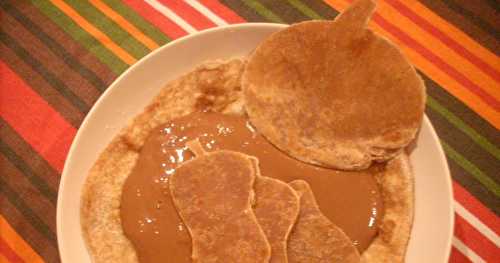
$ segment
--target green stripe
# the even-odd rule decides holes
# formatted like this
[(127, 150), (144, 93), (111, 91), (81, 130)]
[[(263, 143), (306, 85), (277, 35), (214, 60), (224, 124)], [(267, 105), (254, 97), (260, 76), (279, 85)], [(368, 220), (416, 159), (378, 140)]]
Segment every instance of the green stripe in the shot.
[[(427, 104), (432, 110), (437, 112), (441, 115), (457, 128), (468, 136), (482, 148), (493, 155), (496, 158), (500, 160), (500, 150), (494, 145), (465, 123), (459, 118), (447, 109), (441, 105), (435, 99), (428, 95)], [(323, 18), (306, 6), (299, 0), (288, 0), (288, 2), (299, 10), (306, 15), (312, 18)], [(314, 14), (309, 14), (311, 13), (307, 10), (311, 10)]]
[(325, 19), (317, 13), (299, 0), (288, 0), (289, 3), (295, 8), (301, 12), (305, 15), (313, 19)]
[(145, 46), (117, 24), (106, 16), (106, 15), (92, 5), (89, 1), (73, 0), (66, 0), (66, 3), (71, 6), (82, 16), (111, 39), (122, 48), (136, 58), (139, 59), (148, 54), (151, 50)]
[(459, 153), (452, 148), (452, 147), (442, 140), (441, 139), (441, 143), (446, 154), (450, 158), (454, 161), (466, 171), (470, 174), (490, 191), (498, 197), (500, 197), (500, 188), (497, 183), (482, 172), (479, 168), (469, 161)]
[[(442, 106), (431, 97), (428, 101), (429, 107), (441, 115), (462, 132), (471, 138), (475, 142), (498, 159), (499, 155), (499, 150), (491, 143), (472, 128), (463, 122), (462, 120)], [(500, 188), (497, 183), (472, 163), (441, 139), (441, 143), (447, 156), (455, 163), (463, 169), (488, 190), (492, 192), (496, 197), (500, 197)], [(290, 4), (306, 15), (312, 18), (316, 18), (316, 15), (309, 14), (307, 10), (302, 7), (291, 3), (295, 0), (289, 0)], [(260, 11), (248, 4), (247, 5), (253, 8), (262, 16), (270, 20), (274, 19), (262, 11)]]
[(55, 40), (48, 34), (41, 29), (40, 26), (33, 22), (12, 5), (6, 1), (2, 1), (0, 5), (25, 28), (35, 36), (49, 48), (53, 53), (59, 57), (71, 68), (77, 72), (90, 82), (95, 88), (102, 92), (106, 89), (107, 85), (96, 73), (91, 70), (68, 52), (67, 52), (62, 44)]
[[(428, 96), (427, 105), (442, 116), (449, 122), (469, 137), (482, 148), (500, 160), (500, 150), (485, 138), (455, 115), (430, 96)], [(460, 160), (460, 165), (469, 172), (477, 179), (481, 181), (484, 184), (489, 184), (493, 191), (498, 191), (498, 187), (494, 181), (492, 180), (471, 162), (447, 145), (450, 155), (456, 158), (453, 160)], [(309, 7), (306, 6), (298, 0), (288, 0), (289, 3), (306, 15), (312, 18), (322, 17), (317, 14), (312, 14), (308, 11)]]
[(273, 12), (257, 1), (253, 0), (242, 0), (246, 5), (253, 9), (260, 15), (270, 21), (277, 23), (286, 23), (280, 17)]
[(474, 111), (457, 98), (455, 97), (430, 78), (423, 73), (419, 71), (418, 73), (421, 75), (427, 88), (427, 94), (430, 95), (437, 101), (447, 109), (452, 112), (475, 130), (479, 132), (482, 136), (486, 138), (491, 142), (498, 147), (500, 147), (500, 138), (499, 134), (498, 129), (493, 126)]
[(465, 123), (459, 118), (447, 109), (441, 105), (435, 99), (428, 95), (427, 100), (427, 105), (433, 110), (437, 112), (441, 115), (457, 128), (467, 135), (475, 142), (485, 150), (490, 153), (496, 158), (500, 160), (500, 149), (498, 148)]
[(128, 65), (115, 55), (92, 36), (80, 27), (56, 7), (48, 1), (42, 1), (32, 0), (31, 2), (43, 13), (78, 42), (93, 54), (102, 62), (108, 66), (115, 74), (119, 74), (128, 68)]
[(57, 199), (57, 192), (50, 187), (45, 180), (37, 175), (28, 164), (26, 164), (22, 158), (10, 148), (7, 144), (0, 140), (0, 151), (9, 161), (11, 163), (27, 178), (34, 187), (54, 205), (56, 205)]
[[(460, 130), (466, 134), (474, 141), (484, 149), (490, 153), (498, 159), (500, 159), (500, 150), (494, 145), (455, 115), (437, 102), (437, 101), (430, 96), (428, 96), (427, 104), (431, 108), (437, 112), (441, 115), (456, 127)], [(316, 19), (325, 19), (318, 14), (313, 10), (299, 0), (288, 0), (289, 3), (304, 14), (311, 18)]]
[(4, 43), (10, 49), (21, 59), (43, 78), (48, 83), (73, 105), (77, 108), (80, 112), (85, 113), (90, 109), (89, 105), (62, 81), (52, 71), (47, 68), (38, 60), (32, 56), (32, 54), (22, 47), (14, 38), (9, 35), (4, 31), (0, 31), (0, 42)]
[(172, 40), (167, 36), (164, 33), (144, 19), (138, 14), (133, 10), (126, 5), (120, 0), (103, 0), (107, 5), (126, 19), (127, 21), (131, 23), (139, 29), (146, 35), (154, 40), (158, 44), (161, 46)]

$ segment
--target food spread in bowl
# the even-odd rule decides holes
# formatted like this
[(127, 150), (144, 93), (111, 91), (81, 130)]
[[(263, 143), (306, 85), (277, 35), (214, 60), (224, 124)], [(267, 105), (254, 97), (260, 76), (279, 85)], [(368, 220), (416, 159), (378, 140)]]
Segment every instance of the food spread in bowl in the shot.
[(375, 7), (371, 0), (361, 0), (356, 2), (334, 21), (309, 21), (293, 25), (268, 37), (247, 58), (207, 62), (168, 84), (143, 112), (131, 121), (105, 149), (89, 173), (82, 197), (82, 228), (92, 259), (99, 262), (403, 262), (413, 219), (413, 181), (405, 148), (414, 138), (422, 120), (425, 98), (425, 87), (415, 70), (395, 46), (365, 27)]

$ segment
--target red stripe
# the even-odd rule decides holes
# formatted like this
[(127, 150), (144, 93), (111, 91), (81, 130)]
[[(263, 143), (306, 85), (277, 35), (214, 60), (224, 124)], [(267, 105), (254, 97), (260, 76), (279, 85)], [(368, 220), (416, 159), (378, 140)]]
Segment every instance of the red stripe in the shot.
[(156, 10), (144, 1), (130, 0), (124, 0), (124, 3), (133, 9), (145, 19), (154, 25), (171, 38), (174, 39), (187, 35), (188, 33), (185, 31), (175, 23), (165, 16)]
[(166, 6), (174, 12), (185, 20), (196, 29), (201, 30), (217, 26), (217, 25), (202, 14), (192, 7), (183, 1), (173, 0), (160, 0), (161, 3)]
[(490, 240), (481, 234), (481, 233), (458, 214), (456, 212), (455, 217), (455, 226), (454, 235), (462, 241), (466, 245), (482, 258), (488, 262), (493, 262), (497, 259), (497, 255), (500, 255), (500, 249)]
[(77, 130), (69, 124), (69, 123), (42, 98), (34, 91), (2, 61), (0, 61), (0, 87), (0, 116), (27, 142), (45, 159), (49, 162), (52, 167), (61, 172), (63, 168), (65, 159), (71, 143)]
[(199, 0), (199, 2), (223, 19), (229, 24), (244, 23), (247, 21), (241, 17), (236, 13), (232, 10), (219, 2), (220, 1), (214, 0)]
[(20, 258), (16, 253), (15, 251), (11, 249), (1, 236), (0, 237), (0, 253), (10, 262), (16, 263), (19, 262), (19, 263), (26, 262)]
[(376, 23), (408, 46), (415, 50), (417, 52), (439, 68), (446, 74), (453, 78), (458, 82), (464, 87), (474, 93), (495, 110), (500, 111), (500, 102), (493, 97), (478, 86), (472, 82), (466, 77), (437, 56), (431, 51), (416, 41), (404, 32), (391, 23), (386, 20), (379, 14), (374, 14), (373, 19)]
[(498, 235), (500, 232), (500, 221), (496, 215), (490, 209), (485, 206), (464, 188), (458, 183), (454, 179), (453, 184), (454, 199), (458, 202), (471, 213), (478, 218), (481, 222), (487, 226), (492, 230)]
[(396, 9), (402, 14), (420, 26), (420, 27), (434, 36), (453, 50), (459, 55), (470, 61), (474, 65), (497, 81), (500, 81), (500, 73), (493, 68), (468, 50), (452, 39), (440, 30), (421, 17), (399, 1), (397, 0), (384, 0), (389, 4), (393, 6)]
[(472, 261), (470, 260), (457, 249), (454, 247), (452, 247), (451, 254), (450, 253), (449, 263), (472, 263)]

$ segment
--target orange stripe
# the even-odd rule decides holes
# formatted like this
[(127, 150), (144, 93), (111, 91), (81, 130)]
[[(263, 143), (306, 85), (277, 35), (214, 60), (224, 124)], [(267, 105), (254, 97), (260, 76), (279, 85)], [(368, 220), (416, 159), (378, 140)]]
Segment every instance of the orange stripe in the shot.
[(45, 262), (26, 242), (22, 237), (17, 234), (15, 230), (11, 227), (5, 218), (0, 214), (0, 232), (2, 237), (12, 250), (14, 250), (20, 258), (21, 258), (26, 262), (34, 262), (32, 263)]
[(151, 50), (154, 50), (160, 46), (150, 38), (144, 34), (137, 28), (116, 12), (100, 0), (90, 0), (91, 5), (92, 4), (104, 14), (116, 23), (131, 35)]
[(327, 0), (324, 2), (326, 2), (332, 7), (338, 11), (341, 12), (347, 8), (350, 4), (349, 2), (339, 1), (331, 0)]
[[(424, 57), (412, 49), (406, 46), (398, 40), (391, 37), (391, 40), (401, 47), (406, 56), (424, 73), (445, 89), (452, 95), (458, 98), (462, 101), (469, 107), (490, 123), (496, 128), (500, 129), (500, 114), (487, 104), (475, 94), (468, 90), (463, 88), (457, 81), (446, 74), (435, 65), (429, 61)], [(387, 36), (389, 35), (377, 25), (372, 23), (372, 27), (374, 30)]]
[(127, 64), (131, 65), (136, 62), (136, 59), (111, 40), (111, 39), (91, 24), (84, 18), (81, 16), (73, 9), (61, 0), (51, 0), (51, 2), (69, 17), (77, 24), (94, 37), (101, 43)]
[(384, 1), (379, 1), (377, 10), (379, 14), (383, 16), (390, 21), (397, 21), (397, 26), (402, 29), (418, 42), (425, 43), (426, 46), (431, 47), (434, 54), (444, 60), (451, 65), (459, 65), (456, 69), (467, 77), (473, 82), (489, 93), (498, 100), (500, 100), (500, 91), (498, 82), (493, 79), (490, 75), (479, 69), (469, 61), (452, 50), (442, 42), (437, 39), (432, 35), (425, 31)]
[[(387, 37), (398, 45), (408, 57), (412, 63), (416, 65), (423, 72), (454, 96), (461, 100), (463, 102), (469, 107), (494, 126), (500, 130), (500, 114), (487, 104), (475, 94), (470, 91), (471, 90), (466, 89), (454, 79), (445, 73), (424, 57), (411, 48), (407, 46), (375, 23), (371, 20), (370, 26), (375, 31)], [(338, 11), (342, 11), (349, 6), (348, 2), (340, 0), (326, 0), (324, 1)]]
[(419, 2), (414, 0), (410, 1), (399, 1), (404, 4), (409, 8), (421, 17), (426, 19), (433, 25), (439, 29), (443, 32), (448, 36), (453, 39), (465, 48), (473, 53), (489, 65), (497, 70), (500, 69), (500, 59), (493, 53), (478, 43), (473, 39), (459, 29), (454, 26), (439, 16)]

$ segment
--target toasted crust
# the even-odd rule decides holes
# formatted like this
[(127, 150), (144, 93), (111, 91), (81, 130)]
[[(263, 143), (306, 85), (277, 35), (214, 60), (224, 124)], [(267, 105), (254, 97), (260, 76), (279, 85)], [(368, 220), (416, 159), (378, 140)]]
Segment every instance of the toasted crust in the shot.
[(299, 160), (323, 166), (349, 170), (365, 169), (374, 161), (384, 161), (394, 157), (413, 140), (420, 126), (425, 105), (425, 85), (414, 68), (395, 45), (365, 27), (375, 7), (371, 0), (361, 0), (354, 4), (334, 21), (309, 21), (296, 24), (273, 34), (260, 44), (249, 58), (242, 80), (246, 110), (252, 123), (270, 142)]
[(404, 260), (413, 222), (414, 212), (414, 180), (413, 175), (408, 157), (406, 153), (402, 153), (387, 163), (384, 170), (376, 175), (377, 181), (381, 189), (384, 206), (384, 215), (381, 222), (378, 236), (374, 239), (369, 247), (361, 256), (361, 263), (390, 262), (404, 262)]
[(241, 77), (245, 62), (239, 58), (226, 61), (219, 61), (207, 62), (199, 66), (191, 72), (169, 83), (167, 87), (163, 88), (150, 104), (145, 108), (144, 112), (137, 116), (132, 121), (123, 131), (121, 136), (127, 141), (132, 148), (137, 149), (141, 147), (153, 128), (158, 126), (169, 120), (189, 114), (195, 111), (206, 110), (232, 114), (242, 114), (241, 84)]
[(129, 263), (138, 262), (137, 256), (132, 244), (125, 236), (122, 228), (120, 216), (120, 206), (122, 187), (127, 177), (130, 173), (137, 159), (138, 154), (126, 144), (119, 135), (106, 148), (102, 153), (88, 174), (81, 199), (81, 223), (83, 235), (91, 255), (95, 262), (118, 262)]

